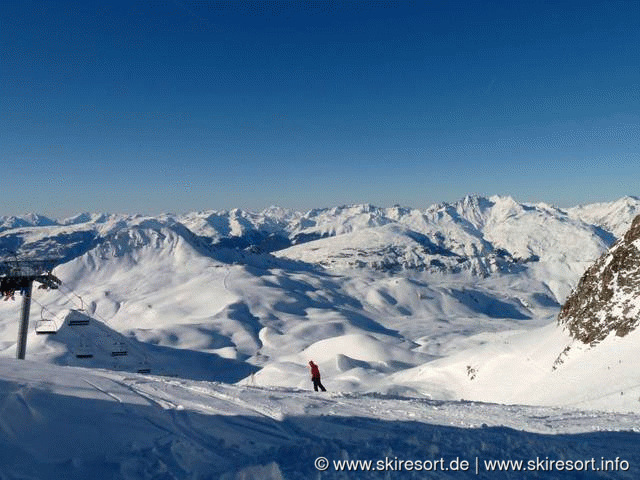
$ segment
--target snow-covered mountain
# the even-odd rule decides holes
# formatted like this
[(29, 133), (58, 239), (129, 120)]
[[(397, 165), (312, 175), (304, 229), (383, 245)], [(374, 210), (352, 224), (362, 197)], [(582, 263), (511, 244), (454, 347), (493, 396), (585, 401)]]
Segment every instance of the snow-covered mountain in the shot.
[[(304, 214), (274, 207), (257, 214), (238, 210), (152, 217), (138, 215), (82, 214), (59, 222), (34, 215), (11, 219), (0, 235), (0, 249), (16, 253), (4, 258), (54, 256), (62, 259), (55, 273), (64, 281), (61, 290), (34, 296), (34, 317), (55, 316), (57, 325), (64, 325), (65, 311), (75, 306), (133, 340), (161, 347), (187, 349), (245, 363), (245, 369), (263, 368), (256, 378), (267, 384), (305, 385), (304, 359), (311, 354), (323, 359), (325, 370), (346, 388), (361, 389), (383, 381), (388, 374), (476, 345), (475, 335), (544, 325), (553, 317), (587, 266), (606, 250), (617, 238), (607, 227), (629, 224), (640, 202), (630, 197), (608, 206), (581, 207), (580, 212), (598, 212), (598, 224), (589, 224), (578, 215), (544, 204), (520, 204), (509, 197), (467, 197), (456, 203), (435, 205), (425, 210), (364, 205), (313, 210)], [(0, 311), (4, 355), (10, 355), (15, 342), (15, 314), (10, 301)], [(35, 358), (67, 364), (70, 357), (46, 340), (33, 343), (29, 353)], [(409, 351), (399, 360), (383, 352), (396, 348)], [(82, 347), (71, 341), (64, 348), (71, 353)], [(353, 369), (363, 372), (353, 380)]]
[(637, 411), (640, 390), (635, 373), (638, 367), (637, 352), (640, 347), (640, 331), (636, 330), (640, 305), (640, 216), (637, 216), (625, 234), (586, 271), (560, 311), (558, 322), (524, 332), (501, 332), (500, 336), (483, 344), (396, 374), (388, 382), (393, 385), (401, 384), (441, 398), (464, 398), (492, 402), (527, 403), (596, 408), (604, 410)]
[[(633, 216), (640, 213), (640, 199), (627, 197), (611, 204), (597, 204), (564, 210), (546, 204), (519, 204), (510, 197), (490, 197), (469, 196), (452, 204), (440, 204), (421, 210), (400, 207), (382, 208), (369, 205), (317, 209), (301, 213), (275, 207), (256, 213), (235, 209), (230, 211), (192, 212), (184, 215), (169, 215), (169, 213), (155, 218), (138, 215), (88, 214), (86, 212), (60, 222), (31, 214), (23, 217), (0, 217), (0, 250), (15, 251), (21, 255), (55, 254), (58, 247), (64, 258), (89, 249), (94, 241), (120, 230), (152, 222), (170, 227), (179, 224), (211, 247), (252, 248), (255, 252), (280, 252), (279, 255), (305, 260), (305, 250), (316, 260), (316, 245), (325, 250), (325, 262), (334, 266), (372, 266), (377, 268), (393, 267), (441, 271), (468, 270), (483, 275), (493, 272), (507, 270), (517, 264), (555, 259), (568, 264), (592, 261), (628, 227)], [(314, 244), (313, 248), (299, 248), (301, 245), (327, 238), (345, 238), (332, 244)], [(403, 248), (381, 252), (379, 246), (400, 244)], [(369, 253), (382, 257), (368, 262)], [(76, 249), (70, 254), (68, 244), (73, 244)], [(362, 238), (356, 238), (359, 232), (365, 232)], [(289, 247), (298, 246), (290, 251), (285, 251)]]
[[(543, 447), (535, 433), (567, 433), (548, 453), (599, 456), (617, 452), (573, 449), (573, 435), (605, 428), (627, 429), (637, 418), (620, 414), (580, 413), (573, 421), (569, 408), (640, 412), (636, 379), (639, 330), (604, 336), (595, 348), (583, 342), (556, 321), (561, 308), (589, 266), (595, 275), (621, 284), (607, 313), (625, 313), (633, 270), (617, 257), (637, 246), (636, 225), (625, 234), (640, 211), (640, 200), (634, 198), (565, 210), (544, 204), (520, 204), (510, 197), (468, 197), (451, 204), (437, 204), (425, 210), (359, 205), (296, 212), (273, 207), (257, 214), (240, 210), (158, 215), (82, 214), (60, 221), (33, 215), (1, 219), (0, 248), (4, 259), (59, 257), (54, 273), (63, 281), (58, 290), (34, 290), (26, 362), (14, 361), (20, 301), (0, 301), (0, 358), (0, 388), (5, 393), (0, 431), (2, 476), (81, 476), (92, 468), (103, 476), (155, 478), (163, 472), (184, 479), (194, 472), (219, 478), (309, 478), (315, 471), (307, 461), (323, 453), (336, 458), (347, 450), (370, 459), (381, 444), (392, 456), (426, 443), (459, 453), (451, 442), (421, 436), (425, 425), (463, 426), (455, 435), (468, 446), (477, 441), (503, 452), (513, 452), (512, 441)], [(105, 432), (113, 446), (100, 458), (100, 433), (74, 434), (58, 450), (42, 449), (61, 429), (86, 429), (90, 419)], [(330, 396), (319, 399), (311, 393), (306, 364), (310, 358), (319, 363)], [(526, 431), (501, 437), (481, 427), (483, 423)], [(537, 408), (468, 403), (460, 399), (505, 404), (536, 404)], [(74, 443), (93, 446), (83, 453), (71, 447)], [(633, 433), (618, 442), (618, 447), (635, 440)], [(57, 333), (37, 334), (43, 324)], [(27, 425), (27, 437), (20, 436), (17, 425)], [(356, 428), (363, 436), (348, 437)], [(318, 428), (331, 430), (319, 437)]]
[(613, 202), (588, 204), (568, 209), (567, 212), (571, 217), (579, 219), (587, 223), (596, 225), (611, 233), (617, 238), (621, 237), (629, 227), (629, 218), (633, 218), (640, 213), (638, 207), (640, 203), (640, 198), (632, 196), (627, 196)]

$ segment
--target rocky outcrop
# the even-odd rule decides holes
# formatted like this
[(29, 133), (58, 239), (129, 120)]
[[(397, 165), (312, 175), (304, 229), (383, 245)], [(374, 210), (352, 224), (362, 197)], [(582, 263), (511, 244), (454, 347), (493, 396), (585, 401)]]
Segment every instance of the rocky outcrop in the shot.
[(640, 322), (640, 215), (633, 220), (631, 227), (621, 239), (617, 242), (586, 271), (575, 290), (571, 294), (562, 308), (558, 320), (559, 324), (564, 325), (575, 339), (587, 344), (596, 344), (613, 332), (619, 336), (624, 336), (637, 327)]

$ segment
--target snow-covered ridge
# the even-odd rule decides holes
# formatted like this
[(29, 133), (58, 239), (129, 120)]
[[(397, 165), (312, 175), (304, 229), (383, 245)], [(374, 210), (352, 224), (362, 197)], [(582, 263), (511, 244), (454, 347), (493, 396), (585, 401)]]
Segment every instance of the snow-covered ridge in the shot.
[(370, 267), (380, 269), (412, 269), (449, 272), (470, 271), (483, 276), (498, 271), (512, 271), (524, 264), (540, 260), (585, 265), (597, 258), (630, 224), (633, 217), (640, 212), (640, 200), (630, 196), (615, 202), (564, 210), (545, 204), (520, 204), (510, 197), (489, 197), (468, 196), (458, 202), (438, 204), (423, 210), (395, 206), (383, 208), (367, 204), (318, 209), (303, 213), (275, 207), (256, 213), (240, 210), (194, 212), (182, 215), (165, 214), (155, 217), (136, 215), (94, 214), (85, 213), (60, 221), (32, 214), (21, 217), (0, 217), (0, 250), (30, 256), (51, 255), (68, 260), (85, 252), (119, 230), (131, 228), (178, 228), (200, 242), (214, 248), (251, 249), (255, 252), (278, 252), (279, 257), (336, 267)]
[(612, 332), (619, 336), (624, 337), (638, 326), (640, 309), (640, 215), (633, 222), (632, 226), (620, 240), (593, 265), (583, 275), (576, 289), (570, 296), (561, 311), (558, 321), (570, 331), (573, 337), (584, 343), (593, 344), (600, 342)]
[(640, 214), (640, 198), (633, 196), (626, 196), (613, 202), (588, 204), (575, 207), (568, 209), (567, 212), (571, 217), (579, 219), (587, 223), (595, 225), (611, 233), (617, 238), (621, 237), (627, 230), (630, 225), (629, 219), (633, 219), (636, 215)]

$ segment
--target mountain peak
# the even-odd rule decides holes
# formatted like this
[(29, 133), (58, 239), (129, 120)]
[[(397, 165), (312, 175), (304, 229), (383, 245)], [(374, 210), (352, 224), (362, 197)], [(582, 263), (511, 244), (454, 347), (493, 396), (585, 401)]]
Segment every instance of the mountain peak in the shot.
[(83, 212), (62, 220), (61, 225), (77, 225), (85, 223), (104, 223), (115, 216), (107, 213), (97, 213)]
[(458, 203), (466, 205), (486, 205), (494, 202), (490, 201), (495, 198), (502, 198), (498, 196), (492, 196), (491, 199), (479, 194), (470, 194), (463, 197)]
[(20, 216), (12, 216), (0, 217), (0, 226), (5, 229), (25, 227), (44, 226), (49, 226), (58, 225), (55, 221), (43, 215), (32, 213), (28, 213)]
[(636, 202), (640, 201), (640, 197), (631, 195), (626, 195), (619, 200), (623, 201), (632, 202)]

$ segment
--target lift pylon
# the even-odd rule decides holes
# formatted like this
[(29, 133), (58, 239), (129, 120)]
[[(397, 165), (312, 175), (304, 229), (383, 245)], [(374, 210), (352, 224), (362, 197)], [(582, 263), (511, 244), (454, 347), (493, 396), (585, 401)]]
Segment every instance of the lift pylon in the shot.
[(17, 259), (12, 261), (0, 261), (0, 291), (5, 299), (13, 298), (16, 292), (20, 292), (23, 298), (22, 302), (21, 317), (18, 333), (16, 359), (25, 359), (31, 300), (34, 281), (40, 283), (44, 288), (57, 289), (62, 282), (52, 274), (53, 267), (58, 263), (58, 259), (22, 260)]

